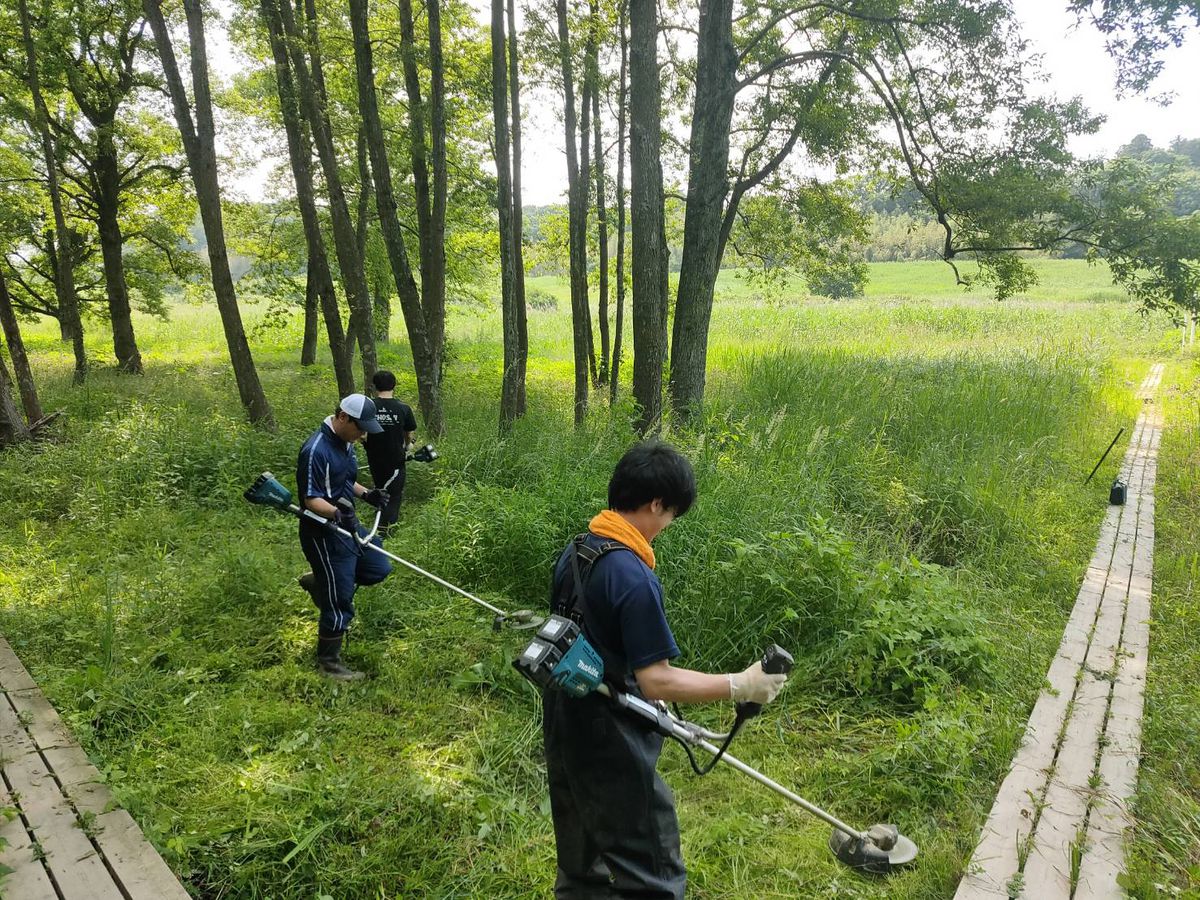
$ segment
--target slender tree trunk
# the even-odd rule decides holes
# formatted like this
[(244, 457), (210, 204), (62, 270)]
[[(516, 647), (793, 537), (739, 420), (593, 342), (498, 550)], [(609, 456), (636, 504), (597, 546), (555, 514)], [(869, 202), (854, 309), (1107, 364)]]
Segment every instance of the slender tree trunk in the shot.
[[(591, 385), (598, 385), (598, 376), (594, 337), (590, 312), (590, 291), (587, 267), (589, 201), (591, 189), (591, 172), (592, 168), (590, 156), (592, 95), (596, 88), (592, 78), (590, 61), (593, 32), (590, 21), (585, 43), (583, 81), (580, 99), (579, 170), (580, 184), (578, 190), (581, 197), (579, 202), (582, 209), (579, 242), (583, 248), (584, 289), (582, 294), (584, 303), (584, 323), (586, 332), (588, 369)], [(573, 233), (570, 239), (576, 239)]]
[(493, 132), (493, 144), (497, 175), (497, 190), (496, 201), (499, 225), (503, 346), (504, 366), (502, 375), (499, 428), (502, 435), (508, 432), (519, 414), (517, 396), (518, 357), (519, 353), (516, 317), (515, 262), (513, 257), (514, 237), (512, 180), (508, 115), (508, 95), (504, 0), (492, 0), (490, 32), (491, 40)]
[(348, 347), (316, 204), (311, 161), (312, 153), (310, 134), (302, 120), (295, 82), (286, 48), (282, 20), (272, 0), (262, 0), (260, 7), (261, 16), (268, 33), (275, 65), (276, 83), (308, 255), (308, 270), (324, 321), (340, 397), (353, 393), (356, 387), (352, 367), (352, 353)]
[(373, 189), (369, 162), (367, 141), (365, 129), (360, 124), (356, 145), (357, 164), (360, 184), (356, 215), (356, 236), (360, 254), (368, 271), (368, 277), (371, 288), (375, 338), (377, 342), (388, 343), (390, 339), (391, 304), (387, 285), (374, 275), (368, 263), (368, 246), (370, 219), (370, 197)]
[(2, 268), (0, 268), (0, 322), (13, 364), (14, 371), (27, 421), (32, 423), (42, 418), (43, 414), (28, 358), (20, 331), (19, 324), (12, 306)]
[(423, 291), (427, 288), (432, 277), (433, 252), (431, 182), (427, 157), (425, 111), (416, 59), (415, 34), (411, 0), (399, 0), (398, 5), (401, 34), (401, 54), (405, 88), (408, 99), (408, 114), (410, 155), (416, 205), (421, 281)]
[(202, 12), (199, 0), (184, 0), (191, 53), (191, 68), (196, 121), (192, 117), (159, 0), (143, 0), (143, 8), (153, 31), (192, 176), (206, 238), (213, 287), (242, 404), (252, 422), (272, 432), (275, 427), (273, 414), (258, 377), (241, 318), (229, 265), (224, 232), (215, 148), (215, 128), (213, 120)]
[(686, 418), (697, 413), (704, 394), (707, 342), (716, 277), (720, 266), (720, 236), (722, 219), (729, 190), (728, 173), (730, 149), (729, 135), (736, 93), (737, 54), (733, 42), (733, 0), (702, 0), (700, 5), (696, 84), (689, 161), (688, 195), (685, 218), (683, 257), (677, 294), (672, 341), (669, 391), (675, 411)]
[(616, 404), (618, 389), (624, 324), (623, 320), (626, 282), (625, 273), (626, 196), (625, 191), (626, 125), (627, 110), (628, 40), (627, 30), (628, 0), (621, 0), (619, 15), (620, 64), (618, 106), (618, 151), (616, 191), (617, 197), (616, 302), (610, 383), (610, 404)]
[(97, 189), (93, 195), (96, 202), (98, 228), (115, 354), (120, 371), (131, 374), (143, 374), (143, 366), (135, 337), (123, 259), (124, 242), (119, 219), (120, 193), (121, 189), (119, 165), (112, 133), (112, 123), (101, 123), (97, 130), (97, 151), (94, 163)]
[[(357, 339), (359, 344), (364, 385), (368, 384), (377, 367), (371, 300), (362, 259), (358, 252), (354, 226), (349, 212), (329, 120), (325, 112), (327, 105), (320, 51), (316, 33), (315, 8), (306, 4), (309, 19), (305, 35), (301, 35), (288, 0), (279, 0), (277, 8), (286, 38), (285, 45), (290, 52), (293, 76), (300, 108), (309, 126), (326, 185), (336, 255), (351, 314), (348, 325), (347, 346)], [(310, 50), (307, 61), (302, 49), (305, 45)]]
[(59, 186), (55, 148), (48, 122), (49, 117), (41, 91), (35, 43), (33, 39), (27, 0), (19, 0), (19, 9), (27, 66), (27, 76), (34, 107), (35, 125), (40, 138), (54, 220), (59, 246), (55, 269), (55, 287), (61, 333), (63, 337), (71, 342), (75, 360), (74, 381), (78, 384), (86, 378), (88, 365), (84, 345), (84, 335), (74, 277), (71, 233), (66, 223)]
[(317, 342), (319, 322), (319, 305), (320, 299), (312, 267), (308, 266), (306, 273), (305, 299), (304, 312), (304, 329), (300, 361), (302, 367), (313, 365), (316, 361)]
[(581, 176), (578, 148), (579, 131), (576, 113), (572, 60), (567, 17), (566, 0), (556, 0), (560, 60), (565, 102), (565, 140), (568, 172), (570, 285), (571, 293), (575, 374), (574, 419), (577, 426), (582, 424), (587, 413), (590, 374), (588, 337), (589, 325), (586, 261), (586, 226), (587, 182), (586, 175)]
[[(431, 91), (428, 105), (423, 99), (418, 71), (414, 24), (411, 0), (398, 0), (405, 90), (409, 100), (409, 124), (410, 152), (416, 204), (421, 281), (421, 304), (424, 311), (429, 356), (428, 365), (438, 371), (440, 377), (444, 348), (446, 279), (445, 226), (447, 196), (445, 90), (439, 1), (431, 0), (427, 5)], [(429, 148), (426, 147), (426, 119), (427, 105), (429, 116)]]
[(631, 187), (633, 294), (633, 336), (634, 340), (633, 393), (639, 408), (636, 426), (641, 432), (656, 431), (661, 427), (663, 368), (667, 353), (667, 254), (661, 161), (660, 83), (657, 59), (657, 10), (655, 0), (630, 0)]
[(446, 96), (440, 10), (441, 0), (427, 0), (431, 86), (430, 110), (431, 114), (431, 161), (433, 178), (430, 251), (432, 258), (429, 268), (429, 283), (422, 283), (422, 294), (425, 311), (431, 365), (437, 369), (440, 389), (445, 340), (446, 270), (445, 234), (448, 197)]
[(432, 435), (439, 435), (445, 430), (440, 385), (440, 369), (431, 353), (425, 313), (409, 263), (397, 212), (383, 131), (378, 109), (374, 80), (374, 68), (368, 28), (366, 0), (350, 0), (350, 15), (356, 65), (359, 108), (366, 133), (375, 190), (376, 210), (405, 321), (413, 356), (418, 388), (418, 397), (427, 429)]
[(512, 181), (512, 206), (514, 311), (516, 319), (516, 415), (523, 416), (526, 410), (526, 378), (528, 354), (528, 342), (523, 253), (523, 211), (521, 167), (522, 163), (521, 118), (518, 34), (515, 19), (516, 0), (507, 0), (509, 86), (511, 105)]
[(589, 57), (590, 75), (593, 87), (591, 92), (594, 145), (594, 156), (599, 273), (598, 320), (601, 346), (597, 377), (597, 386), (608, 382), (610, 363), (610, 340), (608, 316), (609, 266), (607, 210), (605, 200), (605, 173), (600, 100), (599, 27), (598, 6), (596, 0), (591, 0), (590, 5), (591, 32)]
[(30, 432), (17, 407), (12, 394), (12, 381), (4, 360), (0, 356), (0, 449), (5, 448), (30, 439)]

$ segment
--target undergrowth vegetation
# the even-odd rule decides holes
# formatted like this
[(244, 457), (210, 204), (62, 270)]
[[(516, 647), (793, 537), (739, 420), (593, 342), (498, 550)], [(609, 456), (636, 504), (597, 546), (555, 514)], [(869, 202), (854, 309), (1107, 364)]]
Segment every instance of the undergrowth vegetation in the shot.
[[(775, 641), (798, 657), (792, 684), (733, 752), (850, 822), (896, 821), (922, 847), (921, 865), (882, 884), (840, 869), (824, 848), (827, 829), (729, 770), (690, 780), (682, 754), (668, 748), (661, 767), (675, 790), (695, 897), (950, 897), (1019, 736), (1089, 559), (1120, 445), (1090, 486), (1082, 480), (1114, 433), (1137, 413), (1131, 388), (1172, 333), (1116, 304), (838, 301), (781, 307), (741, 299), (716, 310), (707, 417), (667, 434), (696, 464), (700, 502), (655, 542), (670, 615), (686, 666), (739, 669)], [(546, 897), (553, 878), (553, 847), (534, 692), (509, 667), (522, 635), (496, 634), (475, 608), (401, 568), (382, 586), (361, 590), (347, 657), (373, 677), (362, 685), (330, 685), (313, 671), (314, 610), (294, 579), (304, 568), (291, 519), (245, 504), (240, 493), (266, 468), (290, 485), (297, 448), (335, 404), (327, 361), (302, 371), (295, 363), (298, 329), (257, 335), (255, 354), (281, 430), (270, 436), (244, 426), (211, 311), (179, 307), (170, 325), (138, 321), (147, 376), (134, 379), (99, 369), (84, 388), (70, 387), (70, 362), (45, 324), (30, 333), (46, 407), (66, 409), (64, 439), (0, 457), (7, 526), (0, 535), (0, 627), (127, 806), (196, 897)], [(549, 308), (533, 314), (528, 415), (504, 441), (495, 436), (501, 354), (494, 315), (461, 310), (452, 321), (447, 406), (450, 429), (434, 466), (412, 466), (394, 552), (504, 608), (543, 608), (555, 555), (603, 504), (610, 468), (633, 439), (627, 402), (596, 406), (582, 430), (570, 428), (569, 315)], [(381, 361), (414, 387), (406, 346), (385, 346)], [(694, 714), (709, 725), (728, 724), (729, 710), (713, 705)]]

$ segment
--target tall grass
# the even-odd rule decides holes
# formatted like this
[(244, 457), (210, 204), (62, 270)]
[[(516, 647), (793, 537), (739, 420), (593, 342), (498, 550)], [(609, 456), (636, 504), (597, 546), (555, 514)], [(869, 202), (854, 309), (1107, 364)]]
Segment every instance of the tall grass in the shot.
[[(1057, 643), (1095, 537), (1117, 453), (1089, 487), (1081, 480), (1117, 428), (1136, 414), (1130, 386), (1170, 333), (1115, 304), (862, 301), (773, 305), (748, 298), (722, 300), (714, 319), (708, 413), (697, 425), (667, 431), (697, 465), (700, 503), (656, 542), (669, 613), (687, 665), (740, 669), (772, 640), (794, 649), (799, 663), (792, 685), (737, 748), (738, 754), (853, 822), (896, 821), (922, 846), (921, 866), (882, 884), (840, 870), (824, 848), (825, 828), (728, 771), (690, 781), (680, 754), (667, 750), (662, 767), (676, 790), (695, 897), (950, 897)], [(487, 617), (433, 585), (403, 573), (359, 595), (360, 615), (347, 653), (373, 677), (363, 685), (330, 685), (312, 671), (313, 608), (293, 580), (304, 569), (291, 520), (245, 505), (240, 492), (264, 468), (289, 481), (298, 445), (335, 402), (328, 362), (303, 371), (295, 365), (298, 329), (255, 333), (255, 355), (282, 428), (269, 436), (243, 426), (212, 311), (179, 307), (168, 325), (138, 320), (147, 376), (131, 379), (100, 368), (84, 389), (70, 387), (70, 361), (47, 326), (32, 329), (31, 344), (48, 407), (67, 409), (65, 440), (0, 457), (0, 491), (13, 526), (0, 533), (0, 627), (128, 806), (197, 897), (542, 897), (550, 891), (554, 859), (534, 693), (508, 667), (521, 636), (491, 634)], [(501, 358), (495, 312), (454, 311), (446, 395), (451, 430), (434, 467), (413, 467), (394, 551), (504, 607), (542, 607), (555, 554), (602, 504), (611, 466), (632, 440), (629, 406), (595, 408), (582, 429), (572, 430), (569, 322), (567, 308), (534, 314), (528, 415), (504, 441), (495, 436)], [(381, 356), (413, 390), (406, 346), (393, 344)], [(713, 706), (695, 715), (717, 725), (729, 711)]]

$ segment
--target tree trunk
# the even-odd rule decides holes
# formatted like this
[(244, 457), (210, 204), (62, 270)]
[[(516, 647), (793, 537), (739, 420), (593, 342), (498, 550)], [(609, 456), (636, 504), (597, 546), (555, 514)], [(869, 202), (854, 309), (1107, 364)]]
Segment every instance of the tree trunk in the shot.
[(577, 426), (582, 424), (587, 412), (590, 370), (589, 359), (589, 320), (587, 296), (586, 248), (587, 177), (581, 175), (578, 148), (579, 128), (576, 114), (571, 52), (567, 17), (566, 0), (556, 0), (560, 61), (565, 103), (565, 140), (568, 172), (570, 287), (571, 295), (575, 373), (574, 420)]
[(726, 198), (729, 192), (728, 173), (730, 146), (729, 136), (736, 93), (737, 54), (733, 42), (733, 0), (702, 0), (700, 5), (695, 96), (689, 159), (688, 193), (685, 219), (683, 256), (677, 293), (672, 341), (669, 390), (675, 411), (686, 418), (698, 413), (704, 392), (708, 333), (716, 279), (720, 264), (720, 233)]
[(630, 81), (632, 258), (633, 274), (633, 336), (634, 340), (633, 393), (639, 409), (636, 426), (641, 432), (656, 431), (661, 426), (662, 404), (662, 374), (667, 352), (667, 254), (661, 161), (660, 84), (657, 60), (657, 12), (655, 0), (630, 0)]
[(623, 321), (625, 294), (625, 239), (626, 201), (624, 176), (625, 172), (628, 56), (628, 39), (627, 32), (628, 0), (621, 0), (619, 15), (620, 68), (618, 105), (617, 174), (616, 192), (617, 196), (616, 301), (610, 382), (610, 404), (615, 404), (617, 399), (623, 335)]
[(240, 315), (225, 242), (215, 147), (215, 128), (213, 120), (202, 12), (199, 0), (184, 0), (191, 53), (191, 67), (196, 119), (194, 124), (159, 0), (143, 0), (143, 7), (154, 34), (196, 192), (206, 239), (214, 291), (242, 404), (252, 422), (272, 432), (275, 428), (273, 414), (257, 374)]
[(300, 366), (305, 367), (315, 364), (317, 343), (319, 311), (319, 295), (311, 265), (306, 270), (305, 302), (304, 309), (304, 328), (300, 361)]
[(418, 397), (427, 429), (431, 435), (439, 435), (445, 430), (440, 385), (440, 369), (431, 353), (425, 313), (409, 263), (397, 212), (383, 131), (378, 109), (374, 80), (374, 68), (368, 28), (366, 0), (350, 0), (351, 26), (353, 34), (360, 116), (366, 133), (375, 192), (376, 210), (410, 340), (418, 388)]
[[(361, 364), (364, 385), (368, 384), (377, 367), (371, 301), (362, 258), (358, 252), (357, 241), (344, 190), (329, 120), (325, 112), (327, 105), (320, 51), (316, 33), (315, 8), (306, 3), (309, 18), (307, 35), (301, 35), (288, 0), (280, 0), (277, 8), (287, 40), (285, 44), (290, 52), (294, 80), (300, 108), (308, 122), (324, 177), (333, 229), (335, 251), (351, 314), (346, 345), (357, 339), (361, 352)], [(312, 72), (301, 48), (308, 45)]]
[(64, 339), (71, 342), (75, 360), (74, 380), (77, 385), (86, 378), (88, 365), (85, 351), (83, 330), (74, 278), (70, 231), (66, 225), (58, 179), (55, 147), (48, 123), (48, 114), (40, 86), (35, 45), (32, 36), (27, 0), (19, 0), (19, 9), (27, 66), (27, 76), (34, 107), (35, 125), (40, 138), (59, 249), (54, 279), (61, 333)]
[(417, 63), (414, 25), (411, 0), (398, 0), (405, 90), (409, 100), (409, 138), (417, 216), (419, 260), (421, 279), (421, 305), (424, 312), (429, 357), (426, 365), (437, 372), (439, 388), (444, 345), (446, 279), (445, 228), (447, 193), (444, 65), (441, 40), (440, 3), (432, 0), (428, 4), (429, 55), (431, 84), (429, 133), (430, 147), (426, 147), (426, 104), (422, 98)]
[(0, 270), (0, 322), (13, 364), (14, 371), (27, 421), (32, 423), (42, 418), (43, 414), (25, 347), (7, 288), (2, 267)]
[(120, 194), (121, 190), (119, 165), (112, 133), (112, 123), (101, 123), (97, 128), (97, 150), (94, 165), (97, 189), (93, 195), (97, 205), (97, 221), (114, 348), (119, 370), (131, 374), (144, 374), (143, 366), (135, 337), (123, 260), (124, 241), (119, 220)]
[(352, 369), (352, 354), (348, 348), (316, 205), (311, 163), (312, 151), (310, 136), (301, 118), (299, 102), (286, 48), (282, 21), (271, 0), (261, 0), (260, 12), (268, 33), (275, 65), (277, 88), (308, 255), (307, 266), (325, 323), (339, 394), (344, 396), (354, 392), (356, 387)]
[(0, 450), (23, 441), (29, 440), (30, 432), (17, 407), (12, 394), (12, 381), (2, 357), (0, 357)]
[(523, 253), (523, 211), (521, 167), (522, 156), (518, 34), (515, 19), (516, 0), (508, 0), (507, 7), (509, 66), (509, 86), (511, 105), (512, 176), (514, 308), (516, 319), (516, 407), (518, 417), (526, 413), (526, 378), (528, 354), (528, 342)]
[[(578, 234), (579, 242), (583, 248), (583, 286), (584, 320), (587, 342), (587, 361), (591, 385), (598, 385), (598, 377), (594, 337), (590, 312), (590, 288), (588, 283), (587, 260), (588, 233), (587, 228), (591, 187), (591, 161), (590, 156), (592, 95), (596, 89), (592, 76), (590, 61), (593, 32), (589, 22), (588, 37), (585, 43), (583, 83), (580, 100), (579, 167), (579, 190), (582, 213), (579, 219), (582, 223)], [(576, 239), (573, 233), (570, 239)]]
[(594, 142), (594, 155), (599, 272), (598, 320), (601, 343), (600, 357), (597, 375), (597, 387), (608, 382), (610, 362), (610, 339), (608, 317), (608, 269), (609, 263), (607, 211), (605, 201), (605, 177), (604, 156), (600, 108), (599, 26), (597, 1), (591, 0), (590, 4), (591, 30), (589, 61), (592, 89), (591, 93)]
[(513, 203), (508, 114), (508, 95), (504, 0), (492, 0), (490, 26), (492, 77), (493, 144), (497, 175), (497, 189), (496, 202), (499, 226), (503, 348), (504, 365), (502, 376), (499, 425), (501, 435), (507, 433), (518, 416), (517, 390), (518, 338), (516, 316)]
[(431, 147), (433, 183), (431, 224), (432, 236), (430, 250), (433, 259), (429, 267), (429, 283), (422, 286), (431, 363), (438, 372), (439, 392), (444, 355), (445, 335), (446, 272), (445, 238), (448, 191), (447, 149), (446, 144), (447, 132), (445, 99), (446, 95), (440, 13), (441, 0), (427, 0), (427, 7), (431, 80)]

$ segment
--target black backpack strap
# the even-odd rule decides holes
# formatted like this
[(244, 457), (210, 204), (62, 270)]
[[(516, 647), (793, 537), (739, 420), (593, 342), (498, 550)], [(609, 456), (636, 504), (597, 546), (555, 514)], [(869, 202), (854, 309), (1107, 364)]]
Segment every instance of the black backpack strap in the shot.
[[(617, 550), (630, 550), (627, 546), (615, 540), (607, 540), (598, 547), (591, 547), (586, 542), (588, 534), (584, 533), (575, 537), (569, 547), (572, 582), (569, 604), (563, 603), (561, 596), (556, 604), (555, 612), (560, 615), (566, 615), (582, 626), (586, 582), (596, 564), (604, 555)], [(583, 563), (582, 568), (579, 561), (582, 557)]]

